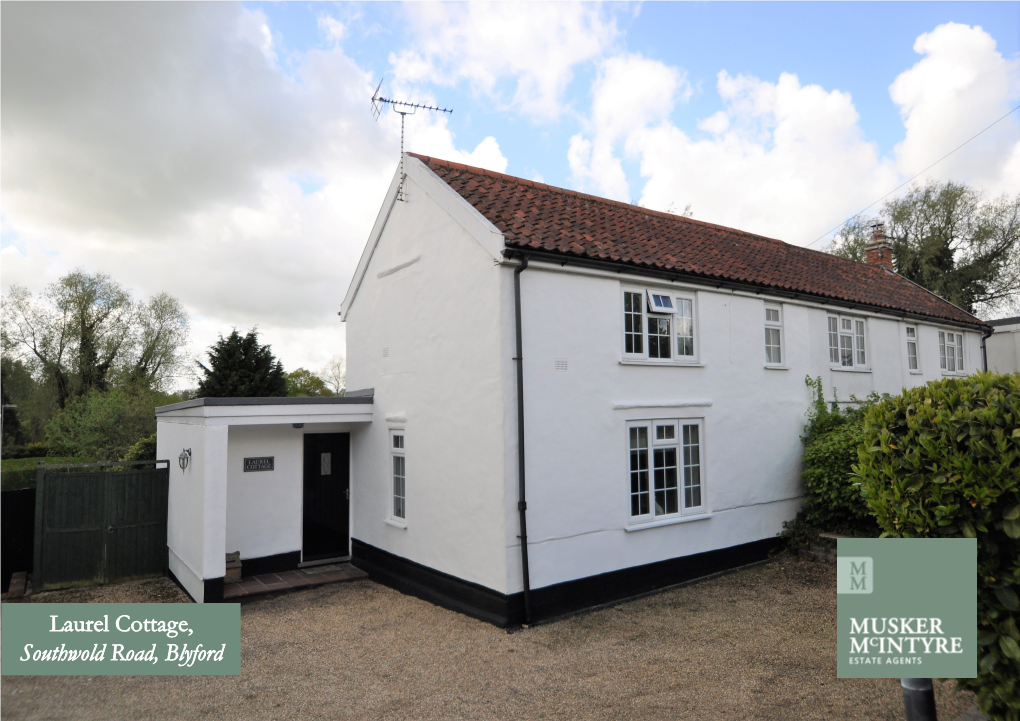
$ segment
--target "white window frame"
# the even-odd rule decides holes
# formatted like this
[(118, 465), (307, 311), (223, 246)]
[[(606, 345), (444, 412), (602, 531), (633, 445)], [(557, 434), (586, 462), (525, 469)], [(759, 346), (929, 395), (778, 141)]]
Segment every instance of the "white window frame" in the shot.
[[(622, 328), (621, 348), (623, 362), (669, 365), (700, 365), (700, 338), (698, 330), (698, 307), (696, 293), (651, 287), (622, 286), (621, 300)], [(654, 356), (651, 350), (652, 324), (662, 321), (668, 325), (669, 357), (661, 358)], [(689, 338), (693, 341), (693, 354), (680, 355), (679, 351), (688, 344), (682, 343), (678, 332), (684, 325), (685, 307), (690, 309), (691, 317)], [(638, 319), (635, 313), (627, 308), (628, 293), (641, 297), (640, 335), (633, 330), (633, 322), (628, 332), (628, 321)], [(656, 313), (651, 310), (655, 296), (669, 298), (673, 307), (670, 313)], [(628, 351), (628, 336), (633, 340), (640, 336), (640, 349), (635, 350), (637, 344), (633, 343)], [(662, 338), (661, 334), (656, 333), (655, 338)]]
[[(866, 371), (870, 369), (870, 342), (868, 338), (867, 318), (859, 316), (827, 314), (827, 339), (829, 354), (830, 368), (834, 370), (853, 371)], [(851, 363), (845, 363), (844, 350), (849, 350)], [(833, 343), (834, 338), (835, 327), (835, 347)], [(849, 347), (845, 345), (848, 341)]]
[[(398, 527), (406, 528), (407, 509), (406, 504), (407, 491), (406, 452), (406, 431), (401, 428), (394, 428), (389, 430), (388, 439), (389, 446), (388, 461), (388, 507), (387, 522)], [(398, 457), (401, 461), (403, 474), (401, 478), (401, 488), (397, 488), (397, 461)]]
[[(765, 319), (764, 323), (765, 331), (765, 363), (766, 367), (782, 368), (786, 366), (783, 319), (783, 308), (781, 304), (766, 303), (765, 306)], [(778, 344), (774, 347), (770, 342), (770, 330), (775, 331), (778, 335)], [(775, 347), (778, 349), (779, 359), (769, 358), (769, 349)], [(769, 311), (775, 311), (778, 315), (778, 320), (770, 320), (769, 315)]]
[[(705, 471), (705, 451), (704, 418), (687, 418), (653, 419), (627, 422), (627, 509), (629, 526), (639, 526), (709, 516), (707, 498), (707, 479)], [(671, 511), (669, 491), (675, 492), (676, 509)], [(670, 437), (660, 437), (659, 428), (671, 429)], [(696, 433), (696, 445), (689, 451), (691, 444), (686, 442)], [(641, 441), (643, 436), (644, 446), (636, 449), (634, 442), (636, 438)], [(671, 469), (675, 474), (673, 479), (668, 476)], [(675, 479), (675, 486), (667, 485)], [(693, 506), (694, 499), (701, 502)]]
[[(907, 365), (907, 369), (910, 374), (922, 374), (919, 348), (919, 326), (915, 325), (906, 325), (904, 330)], [(913, 351), (913, 361), (914, 367), (911, 369), (911, 351)]]
[(954, 329), (939, 328), (938, 337), (940, 360), (940, 368), (943, 375), (954, 376), (963, 376), (967, 375), (966, 367), (970, 364), (966, 363), (964, 334)]

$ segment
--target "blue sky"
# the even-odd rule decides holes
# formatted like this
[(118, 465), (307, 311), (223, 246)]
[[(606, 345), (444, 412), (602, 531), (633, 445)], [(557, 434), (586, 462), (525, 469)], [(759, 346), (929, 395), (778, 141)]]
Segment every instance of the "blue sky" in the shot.
[[(192, 348), (196, 357), (222, 333), (256, 326), (289, 368), (317, 368), (344, 349), (344, 330), (336, 314), (398, 160), (400, 126), (392, 112), (372, 120), (368, 98), (381, 77), (385, 94), (453, 106), (452, 117), (417, 116), (408, 120), (408, 149), (663, 210), (691, 208), (693, 217), (807, 245), (1020, 103), (1020, 3), (739, 3), (517, 3), (123, 3), (5, 3), (2, 7), (2, 173), (0, 177), (0, 249), (4, 290), (17, 283), (36, 293), (74, 267), (111, 274), (142, 298), (164, 290), (181, 299), (192, 316)], [(990, 196), (1020, 193), (1020, 117), (1019, 111), (917, 180), (951, 180), (970, 183)]]
[[(713, 88), (720, 69), (774, 81), (783, 71), (797, 74), (801, 82), (849, 92), (861, 117), (860, 129), (886, 155), (905, 137), (899, 110), (887, 90), (898, 74), (919, 60), (912, 47), (917, 37), (948, 21), (981, 27), (994, 37), (1000, 54), (1013, 59), (1020, 53), (1020, 3), (990, 2), (790, 2), (651, 2), (610, 5), (620, 31), (618, 48), (684, 68), (696, 90), (689, 103), (672, 114), (675, 124), (696, 138), (703, 135), (696, 122), (723, 108)], [(264, 12), (283, 55), (297, 66), (307, 49), (329, 47), (317, 21), (323, 14), (332, 14), (349, 26), (343, 51), (379, 78), (392, 81), (391, 53), (414, 45), (414, 31), (400, 5), (392, 3), (246, 3), (246, 7)], [(570, 115), (550, 123), (536, 122), (499, 106), (492, 98), (474, 93), (466, 83), (451, 86), (434, 85), (428, 88), (442, 104), (456, 109), (448, 124), (462, 146), (473, 147), (486, 136), (495, 136), (509, 161), (507, 173), (530, 176), (537, 172), (549, 183), (569, 187), (572, 176), (563, 150), (579, 125)], [(595, 61), (577, 67), (564, 101), (581, 111), (590, 103), (590, 88), (598, 70)], [(503, 98), (513, 94), (513, 79), (504, 78), (497, 88)], [(634, 162), (625, 164), (633, 188), (640, 184)]]

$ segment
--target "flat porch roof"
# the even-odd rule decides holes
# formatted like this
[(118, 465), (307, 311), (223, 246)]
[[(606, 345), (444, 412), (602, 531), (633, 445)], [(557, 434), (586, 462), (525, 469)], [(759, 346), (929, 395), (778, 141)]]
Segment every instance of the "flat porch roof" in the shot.
[(348, 392), (345, 396), (321, 397), (267, 397), (245, 398), (200, 398), (155, 408), (157, 419), (200, 425), (261, 425), (307, 423), (370, 423), (372, 419), (374, 396), (374, 388)]

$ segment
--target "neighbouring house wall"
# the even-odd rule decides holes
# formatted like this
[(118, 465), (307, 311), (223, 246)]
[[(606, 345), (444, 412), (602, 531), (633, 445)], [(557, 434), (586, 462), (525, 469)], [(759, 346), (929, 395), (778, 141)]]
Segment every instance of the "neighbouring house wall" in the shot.
[[(699, 367), (623, 365), (622, 292), (620, 276), (581, 274), (534, 264), (522, 274), (529, 551), (533, 588), (775, 536), (799, 508), (801, 437), (812, 396), (804, 378), (821, 376), (829, 399), (835, 387), (841, 400), (866, 397), (870, 392), (891, 393), (941, 377), (937, 327), (918, 323), (920, 371), (914, 375), (907, 370), (905, 322), (866, 314), (870, 372), (837, 371), (829, 367), (826, 310), (782, 301), (785, 370), (765, 368), (763, 296), (697, 289)], [(703, 472), (709, 518), (629, 532), (628, 420), (703, 418)], [(517, 512), (516, 437), (507, 429), (505, 536), (509, 591), (521, 591)], [(502, 324), (505, 345), (512, 341), (512, 267), (504, 267)], [(965, 333), (968, 373), (980, 368), (980, 333)], [(512, 363), (503, 373), (507, 401), (514, 391)], [(634, 278), (627, 286), (679, 288)], [(567, 371), (555, 370), (555, 361), (566, 361)]]
[(996, 373), (1014, 373), (1020, 371), (1020, 324), (996, 326), (994, 332), (986, 341), (986, 348), (989, 370)]
[[(506, 592), (504, 507), (505, 448), (503, 356), (513, 353), (502, 345), (500, 318), (500, 268), (493, 263), (493, 256), (409, 174), (405, 190), (407, 201), (395, 203), (346, 319), (349, 388), (374, 388), (375, 423), (352, 437), (352, 537), (393, 554), (501, 592)], [(392, 513), (390, 429), (404, 428), (406, 461), (406, 530), (384, 522)]]
[[(227, 426), (207, 426), (181, 418), (157, 418), (157, 457), (171, 459), (170, 481), (168, 500), (168, 544), (170, 568), (196, 601), (204, 600), (203, 580), (223, 577), (225, 573), (224, 545), (226, 512)], [(192, 449), (192, 458), (185, 472), (178, 467), (176, 459), (184, 448)]]

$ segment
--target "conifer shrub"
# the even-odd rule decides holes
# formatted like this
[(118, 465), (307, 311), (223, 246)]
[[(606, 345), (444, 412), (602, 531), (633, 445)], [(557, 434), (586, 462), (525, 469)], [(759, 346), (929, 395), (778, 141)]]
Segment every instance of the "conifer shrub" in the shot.
[(958, 685), (976, 692), (981, 710), (999, 721), (1020, 721), (1020, 527), (1020, 376), (980, 373), (968, 378), (946, 379), (904, 391), (900, 396), (883, 399), (865, 412), (863, 423), (863, 440), (855, 470), (861, 480), (861, 493), (886, 537), (962, 537), (977, 538), (978, 678), (957, 680)]

